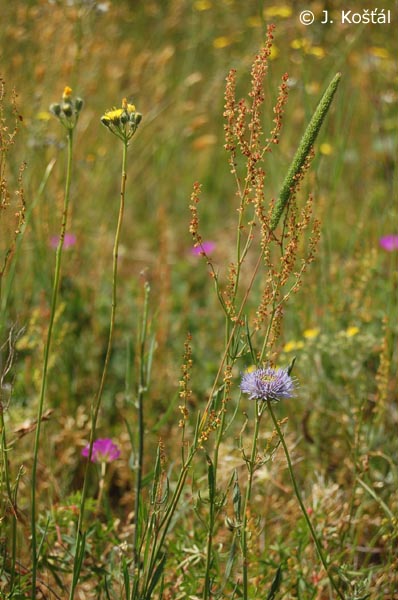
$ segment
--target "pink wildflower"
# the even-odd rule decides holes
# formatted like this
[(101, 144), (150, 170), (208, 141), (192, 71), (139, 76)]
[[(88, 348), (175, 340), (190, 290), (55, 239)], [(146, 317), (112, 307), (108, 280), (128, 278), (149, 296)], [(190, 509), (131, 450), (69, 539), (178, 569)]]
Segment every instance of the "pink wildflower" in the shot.
[[(96, 462), (98, 463), (105, 462), (109, 463), (119, 458), (120, 454), (120, 450), (118, 446), (109, 438), (100, 438), (95, 441), (93, 445), (93, 449), (91, 459), (92, 462)], [(83, 456), (88, 457), (89, 453), (89, 444), (87, 444), (85, 448), (81, 451)]]
[(200, 245), (196, 246), (191, 249), (191, 253), (196, 256), (200, 256), (203, 252), (207, 254), (210, 254), (215, 248), (215, 243), (212, 241), (205, 241)]
[[(66, 250), (67, 249), (75, 245), (76, 241), (76, 237), (74, 234), (70, 233), (66, 233), (64, 238), (64, 242), (63, 246)], [(59, 243), (60, 237), (58, 236), (52, 236), (50, 240), (50, 246), (55, 249), (57, 248)]]
[(385, 250), (389, 252), (391, 252), (395, 250), (398, 250), (398, 235), (393, 234), (389, 234), (389, 235), (384, 236), (379, 239), (379, 245)]

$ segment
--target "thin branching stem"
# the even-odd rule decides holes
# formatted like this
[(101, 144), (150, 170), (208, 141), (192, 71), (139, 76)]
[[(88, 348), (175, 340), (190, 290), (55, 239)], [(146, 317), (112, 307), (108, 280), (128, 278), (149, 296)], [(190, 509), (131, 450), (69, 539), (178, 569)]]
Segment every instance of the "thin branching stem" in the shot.
[(224, 351), (217, 374), (214, 381), (212, 389), (210, 393), (209, 398), (200, 422), (199, 430), (202, 431), (205, 425), (209, 412), (210, 407), (213, 401), (214, 394), (223, 368), (236, 332), (240, 324), (241, 318), (257, 274), (263, 256), (263, 252), (260, 252), (249, 283), (242, 301), (231, 332)]

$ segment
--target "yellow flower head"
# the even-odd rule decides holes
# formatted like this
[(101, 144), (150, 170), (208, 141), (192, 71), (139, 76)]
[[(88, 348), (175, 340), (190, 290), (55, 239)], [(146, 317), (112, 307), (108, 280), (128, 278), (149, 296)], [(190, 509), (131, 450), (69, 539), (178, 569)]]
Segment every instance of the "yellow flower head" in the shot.
[(129, 104), (126, 98), (122, 98), (122, 108), (117, 109), (115, 108), (105, 112), (101, 119), (101, 121), (109, 130), (126, 143), (134, 134), (142, 118), (142, 115), (136, 111), (135, 105)]
[(320, 150), (321, 154), (327, 156), (332, 154), (333, 152), (333, 147), (330, 143), (326, 142), (325, 142), (320, 145)]
[(101, 121), (105, 124), (107, 123), (111, 124), (118, 125), (120, 121), (120, 119), (123, 113), (123, 109), (114, 109), (112, 110), (106, 111), (104, 115), (101, 117)]
[(283, 347), (283, 351), (287, 353), (295, 351), (303, 348), (304, 346), (304, 342), (300, 340), (301, 341), (297, 341), (293, 340), (292, 341), (288, 341)]
[(72, 93), (72, 89), (68, 86), (67, 85), (64, 89), (64, 90), (62, 98), (64, 101), (69, 100), (70, 100)]
[(348, 337), (352, 337), (358, 334), (359, 332), (359, 328), (355, 326), (349, 326), (345, 331), (346, 336)]
[(213, 47), (217, 49), (221, 49), (230, 46), (233, 42), (233, 38), (230, 36), (222, 36), (215, 38), (213, 41)]
[(325, 57), (326, 53), (326, 52), (323, 47), (317, 46), (311, 46), (307, 49), (307, 53), (321, 59), (321, 58)]
[(288, 18), (292, 15), (292, 9), (290, 6), (284, 5), (274, 5), (276, 6), (271, 6), (267, 8), (264, 10), (264, 14), (265, 18), (271, 18), (275, 17)]
[(314, 328), (310, 329), (306, 329), (303, 333), (303, 336), (307, 339), (311, 339), (315, 338), (319, 335), (320, 331), (319, 328)]
[(208, 0), (196, 0), (198, 1), (194, 2), (194, 9), (198, 11), (204, 11), (208, 10), (212, 8), (212, 3)]
[(372, 46), (374, 47), (369, 48), (369, 52), (374, 56), (378, 58), (385, 59), (386, 59), (390, 57), (390, 53), (389, 52), (386, 48), (382, 47), (378, 47)]

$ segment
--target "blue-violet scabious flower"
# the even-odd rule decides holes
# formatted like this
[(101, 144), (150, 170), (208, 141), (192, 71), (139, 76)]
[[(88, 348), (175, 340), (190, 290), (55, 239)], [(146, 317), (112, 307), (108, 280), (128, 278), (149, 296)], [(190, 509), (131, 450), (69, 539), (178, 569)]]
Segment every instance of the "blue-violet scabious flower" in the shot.
[[(109, 438), (100, 438), (95, 441), (93, 445), (93, 449), (91, 459), (92, 462), (102, 463), (103, 462), (109, 463), (119, 458), (120, 454), (120, 450), (118, 446)], [(89, 453), (89, 444), (82, 450), (82, 456), (88, 457)]]
[(287, 369), (274, 369), (270, 367), (266, 367), (247, 372), (243, 374), (240, 387), (243, 393), (248, 394), (250, 399), (277, 401), (281, 399), (291, 398), (294, 395), (295, 381), (289, 374)]

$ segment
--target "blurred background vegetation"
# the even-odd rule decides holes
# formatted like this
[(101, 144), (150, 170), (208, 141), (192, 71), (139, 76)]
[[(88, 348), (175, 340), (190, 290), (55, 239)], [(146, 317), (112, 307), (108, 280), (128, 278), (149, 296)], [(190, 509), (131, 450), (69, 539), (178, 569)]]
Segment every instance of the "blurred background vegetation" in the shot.
[[(28, 163), (23, 178), (28, 225), (3, 283), (1, 344), (12, 326), (21, 331), (13, 371), (13, 394), (6, 420), (13, 431), (35, 415), (55, 256), (50, 239), (58, 234), (63, 196), (65, 156), (65, 132), (47, 110), (51, 102), (59, 101), (66, 84), (85, 101), (76, 135), (71, 217), (68, 229), (77, 239), (64, 255), (61, 294), (47, 402), (54, 411), (42, 449), (43, 491), (58, 499), (77, 488), (80, 478), (80, 450), (87, 435), (88, 406), (95, 390), (106, 345), (109, 311), (111, 256), (119, 193), (120, 145), (100, 123), (100, 116), (127, 97), (144, 116), (129, 150), (126, 212), (122, 235), (117, 333), (100, 428), (102, 435), (116, 432), (129, 447), (122, 416), (132, 419), (126, 380), (134, 387), (135, 345), (146, 280), (151, 284), (151, 326), (157, 342), (147, 416), (149, 429), (155, 423), (165, 439), (178, 425), (178, 385), (185, 335), (191, 331), (194, 361), (193, 384), (195, 406), (203, 407), (222, 347), (222, 318), (204, 260), (192, 254), (188, 206), (194, 180), (204, 184), (200, 209), (202, 237), (216, 243), (212, 256), (223, 277), (234, 254), (237, 202), (223, 144), (223, 110), (225, 78), (230, 68), (238, 69), (238, 97), (248, 94), (251, 62), (264, 40), (267, 23), (276, 23), (275, 41), (266, 82), (267, 130), (272, 129), (273, 109), (281, 76), (288, 71), (290, 92), (280, 143), (267, 158), (268, 197), (276, 197), (301, 135), (325, 87), (337, 71), (343, 72), (340, 87), (316, 146), (316, 157), (302, 187), (302, 197), (314, 193), (314, 213), (323, 223), (318, 258), (307, 273), (302, 290), (291, 300), (280, 342), (280, 362), (287, 365), (296, 354), (296, 374), (300, 382), (300, 397), (279, 411), (289, 415), (289, 431), (311, 465), (298, 466), (304, 481), (311, 471), (329, 474), (332, 483), (351, 486), (353, 468), (370, 461), (370, 482), (380, 482), (378, 491), (397, 508), (397, 450), (392, 447), (398, 419), (396, 400), (396, 365), (397, 252), (388, 253), (378, 245), (380, 236), (397, 233), (397, 70), (398, 40), (396, 34), (397, 2), (378, 2), (377, 7), (392, 10), (395, 25), (342, 25), (338, 17), (347, 2), (278, 2), (246, 0), (45, 1), (1, 2), (1, 73), (9, 98), (14, 87), (22, 120), (6, 164), (9, 189), (16, 189), (20, 162)], [(298, 20), (303, 8), (314, 11), (318, 21), (306, 28)], [(128, 473), (119, 473), (115, 488), (128, 492)], [(366, 527), (381, 527), (375, 502)], [(31, 442), (28, 435), (18, 443), (20, 456), (28, 455)], [(335, 23), (322, 26), (318, 20), (327, 8)], [(9, 211), (2, 216), (6, 232), (15, 215)], [(0, 247), (3, 256), (10, 240), (1, 232)], [(176, 407), (169, 420), (158, 422), (170, 406)], [(375, 8), (371, 2), (362, 2), (360, 8)], [(65, 478), (56, 480), (62, 468)]]

